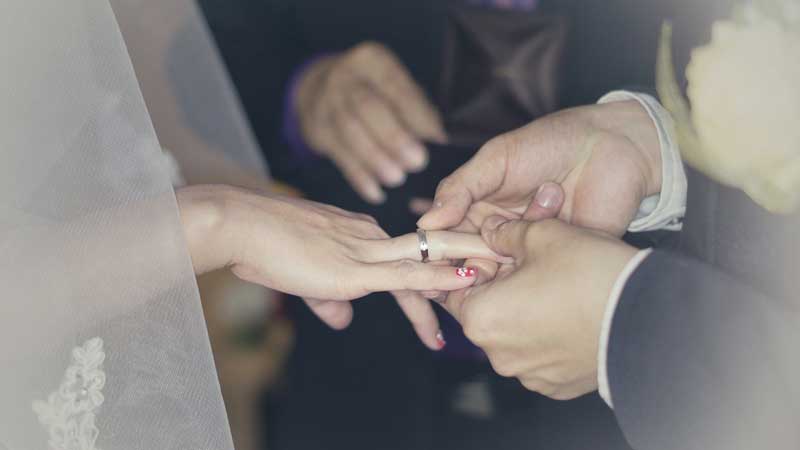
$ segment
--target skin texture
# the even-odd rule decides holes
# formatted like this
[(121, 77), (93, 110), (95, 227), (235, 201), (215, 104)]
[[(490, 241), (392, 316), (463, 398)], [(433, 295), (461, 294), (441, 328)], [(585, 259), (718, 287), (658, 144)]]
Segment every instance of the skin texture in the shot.
[[(238, 188), (208, 185), (183, 188), (177, 192), (180, 213), (195, 272), (199, 274), (227, 266), (241, 279), (304, 298), (317, 315), (333, 328), (345, 328), (352, 319), (352, 307), (348, 302), (378, 291), (391, 291), (424, 343), (433, 349), (441, 348), (438, 323), (430, 304), (416, 292), (428, 290), (450, 291), (471, 286), (477, 277), (460, 276), (454, 267), (420, 263), (417, 236), (412, 234), (391, 239), (371, 217), (342, 210), (335, 207), (292, 198), (262, 194)], [(502, 262), (511, 260), (493, 253), (478, 235), (441, 231), (429, 233), (430, 257), (435, 260), (460, 259), (475, 257)]]
[(387, 47), (367, 41), (341, 54), (322, 59), (311, 66), (300, 81), (295, 101), (304, 138), (313, 150), (332, 159), (356, 192), (370, 203), (382, 203), (386, 197), (381, 186), (394, 187), (404, 184), (408, 173), (422, 171), (429, 161), (424, 141), (444, 143), (447, 139), (440, 115), (400, 61)]
[(555, 399), (572, 399), (597, 389), (597, 359), (602, 321), (611, 290), (620, 272), (636, 253), (636, 249), (607, 234), (573, 226), (558, 220), (550, 219), (534, 223), (522, 220), (508, 221), (499, 215), (486, 219), (482, 229), (482, 235), (491, 248), (498, 253), (515, 257), (515, 263), (502, 266), (496, 278), (490, 282), (451, 294), (443, 305), (462, 324), (466, 336), (485, 351), (498, 374), (519, 379), (526, 388)]
[[(638, 102), (622, 102), (571, 109), (548, 116), (487, 143), (474, 158), (440, 183), (431, 209), (417, 223), (424, 229), (448, 229), (481, 234), (492, 250), (515, 259), (515, 263), (502, 265), (482, 260), (467, 260), (466, 265), (480, 267), (479, 280), (471, 287), (448, 294), (443, 306), (463, 325), (467, 337), (484, 350), (498, 374), (518, 378), (527, 388), (556, 399), (570, 399), (597, 389), (597, 360), (601, 323), (613, 284), (636, 250), (617, 239), (624, 233), (644, 198), (661, 190), (660, 144), (653, 122)], [(417, 201), (419, 210), (426, 206)]]
[[(511, 219), (539, 220), (556, 217), (566, 222), (617, 236), (623, 235), (643, 199), (661, 191), (661, 168), (660, 147), (656, 129), (646, 111), (635, 100), (601, 105), (593, 105), (565, 110), (540, 119), (524, 127), (491, 140), (470, 161), (439, 183), (432, 208), (418, 222), (420, 228), (431, 230), (446, 229), (477, 233), (486, 218), (496, 214)], [(498, 267), (488, 261), (468, 260), (465, 264), (480, 267), (481, 281), (492, 278)]]

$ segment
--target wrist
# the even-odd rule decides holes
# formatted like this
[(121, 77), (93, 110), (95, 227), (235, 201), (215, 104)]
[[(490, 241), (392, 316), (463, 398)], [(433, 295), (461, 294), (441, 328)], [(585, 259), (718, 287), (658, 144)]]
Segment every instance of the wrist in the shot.
[(644, 193), (646, 197), (658, 194), (662, 188), (662, 164), (661, 147), (657, 128), (646, 109), (637, 100), (624, 100), (596, 105), (592, 119), (596, 127), (627, 139), (638, 151), (640, 157), (644, 181)]
[(228, 186), (220, 185), (197, 185), (182, 188), (176, 191), (176, 195), (182, 225), (195, 273), (198, 275), (231, 265), (235, 259), (235, 246), (230, 245), (231, 197), (236, 189)]

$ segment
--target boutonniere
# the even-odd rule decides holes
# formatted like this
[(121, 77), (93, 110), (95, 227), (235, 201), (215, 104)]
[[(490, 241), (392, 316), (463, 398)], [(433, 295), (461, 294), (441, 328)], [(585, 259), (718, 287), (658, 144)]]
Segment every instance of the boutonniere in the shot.
[(716, 22), (713, 26), (711, 43), (693, 50), (686, 72), (688, 85), (685, 99), (676, 81), (671, 49), (672, 29), (668, 22), (663, 27), (657, 67), (657, 88), (663, 104), (673, 115), (683, 158), (690, 165), (723, 184), (741, 189), (757, 203), (772, 213), (791, 213), (800, 206), (800, 3), (795, 0), (756, 0), (739, 8), (731, 19)]

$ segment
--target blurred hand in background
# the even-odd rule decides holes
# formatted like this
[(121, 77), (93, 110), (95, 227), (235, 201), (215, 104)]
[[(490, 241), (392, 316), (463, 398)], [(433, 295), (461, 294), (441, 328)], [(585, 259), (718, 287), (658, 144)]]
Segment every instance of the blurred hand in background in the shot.
[(385, 196), (382, 187), (397, 187), (405, 182), (407, 173), (422, 171), (428, 163), (428, 155), (424, 142), (446, 143), (447, 138), (440, 114), (432, 104), (404, 66), (390, 50), (381, 44), (365, 42), (343, 53), (323, 58), (313, 63), (302, 76), (294, 99), (302, 133), (308, 145), (316, 152), (331, 158), (354, 189), (367, 201), (375, 204), (384, 202)]

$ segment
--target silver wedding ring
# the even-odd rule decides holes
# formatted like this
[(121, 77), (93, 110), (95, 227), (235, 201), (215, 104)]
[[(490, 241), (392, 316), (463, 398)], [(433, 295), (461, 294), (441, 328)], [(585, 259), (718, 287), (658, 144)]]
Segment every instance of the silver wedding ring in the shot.
[(424, 264), (429, 261), (429, 247), (427, 238), (426, 231), (421, 229), (417, 229), (417, 234), (419, 242), (419, 247), (421, 256), (421, 260)]

